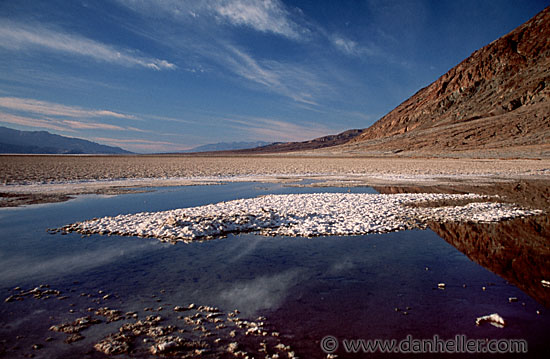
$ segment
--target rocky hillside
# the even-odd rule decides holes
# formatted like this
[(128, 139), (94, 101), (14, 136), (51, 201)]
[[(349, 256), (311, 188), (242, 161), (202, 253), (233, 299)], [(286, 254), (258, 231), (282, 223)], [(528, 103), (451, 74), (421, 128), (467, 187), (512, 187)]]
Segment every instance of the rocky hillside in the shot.
[(344, 150), (350, 152), (375, 150), (396, 153), (404, 151), (424, 151), (434, 153), (438, 151), (462, 151), (519, 147), (524, 148), (547, 149), (550, 154), (550, 6), (524, 24), (474, 53), (433, 83), (419, 91), (344, 146)]

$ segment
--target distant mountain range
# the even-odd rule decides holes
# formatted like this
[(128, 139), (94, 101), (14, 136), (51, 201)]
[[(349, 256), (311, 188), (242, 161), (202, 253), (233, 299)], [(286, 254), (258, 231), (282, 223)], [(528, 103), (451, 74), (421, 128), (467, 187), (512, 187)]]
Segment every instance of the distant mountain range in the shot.
[(365, 130), (359, 129), (351, 129), (335, 135), (329, 135), (302, 142), (278, 142), (259, 147), (247, 149), (232, 151), (232, 152), (240, 154), (273, 153), (306, 151), (336, 146), (347, 142), (360, 135)]
[(331, 147), (346, 143), (361, 134), (365, 130), (359, 129), (351, 129), (338, 134), (325, 136), (301, 142), (277, 142), (271, 143), (259, 141), (254, 142), (223, 143), (201, 146), (185, 152), (200, 152), (207, 155), (211, 154), (216, 155), (237, 155), (278, 153), (306, 151)]
[(104, 145), (82, 139), (66, 137), (58, 135), (52, 134), (46, 131), (21, 131), (0, 126), (0, 153), (29, 154), (128, 154), (132, 153), (121, 148)]
[(259, 141), (254, 142), (230, 142), (232, 143), (223, 142), (219, 143), (202, 145), (185, 151), (186, 153), (222, 151), (228, 151), (246, 149), (264, 146), (271, 144), (269, 142)]

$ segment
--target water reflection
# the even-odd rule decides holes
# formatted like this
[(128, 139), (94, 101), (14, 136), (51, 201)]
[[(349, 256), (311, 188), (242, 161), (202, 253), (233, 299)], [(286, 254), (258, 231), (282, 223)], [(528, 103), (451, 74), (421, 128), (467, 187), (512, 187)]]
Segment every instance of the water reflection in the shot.
[[(216, 306), (226, 311), (238, 309), (247, 317), (265, 315), (285, 338), (291, 338), (299, 356), (305, 358), (327, 358), (319, 349), (318, 341), (328, 333), (343, 338), (402, 338), (407, 334), (426, 339), (435, 333), (447, 338), (460, 334), (478, 338), (526, 337), (533, 352), (546, 350), (550, 318), (544, 310), (540, 316), (535, 311), (544, 309), (520, 290), (469, 259), (454, 247), (479, 257), (478, 262), (497, 273), (488, 263), (495, 263), (507, 273), (514, 273), (517, 283), (501, 275), (519, 287), (533, 276), (531, 268), (524, 274), (515, 267), (538, 267), (543, 277), (548, 266), (547, 247), (542, 239), (547, 236), (548, 218), (522, 227), (515, 222), (506, 227), (453, 227), (449, 225), (424, 231), (417, 230), (367, 236), (302, 238), (264, 237), (252, 234), (243, 234), (200, 243), (164, 245), (155, 240), (94, 236), (82, 238), (78, 235), (49, 235), (43, 230), (75, 220), (146, 210), (162, 210), (259, 195), (254, 184), (237, 184), (222, 186), (200, 187), (121, 196), (116, 198), (90, 198), (53, 205), (0, 212), (0, 225), (4, 232), (0, 247), (0, 290), (18, 285), (29, 288), (36, 286), (50, 273), (52, 285), (71, 295), (70, 302), (85, 300), (79, 293), (98, 293), (98, 289), (115, 295), (104, 304), (126, 310), (143, 311), (145, 307), (164, 307), (161, 316), (173, 315), (172, 306), (193, 303)], [(11, 313), (13, 306), (0, 306), (0, 336), (12, 335), (10, 327), (29, 331), (30, 325), (15, 326), (21, 318), (37, 318), (29, 306), (26, 313)], [(475, 318), (496, 311), (512, 324), (504, 329), (475, 326)], [(45, 324), (50, 316), (70, 315), (69, 301), (50, 301)], [(320, 190), (289, 188), (268, 184), (270, 193), (282, 193)], [(539, 227), (544, 228), (537, 240), (527, 236)], [(72, 344), (74, 358), (90, 349), (78, 349)], [(41, 340), (49, 332), (45, 329), (35, 337)], [(518, 303), (508, 303), (509, 296), (518, 297)], [(444, 291), (436, 287), (441, 281), (447, 284)], [(43, 303), (26, 302), (36, 309)], [(500, 241), (508, 230), (511, 238)], [(440, 236), (454, 238), (446, 243)], [(348, 191), (334, 188), (329, 191)]]
[(455, 247), (474, 261), (509, 281), (523, 290), (546, 307), (550, 307), (550, 288), (544, 287), (540, 280), (550, 280), (550, 216), (538, 216), (511, 220), (496, 224), (448, 223), (431, 223), (430, 228)]
[(291, 269), (272, 275), (261, 276), (248, 281), (240, 281), (232, 284), (231, 287), (224, 290), (220, 293), (220, 298), (226, 307), (242, 308), (244, 315), (253, 315), (257, 313), (261, 310), (273, 310), (278, 309), (282, 302), (287, 297), (289, 292), (292, 287), (300, 283), (304, 279), (302, 278), (303, 271), (296, 269)]
[(99, 267), (106, 266), (123, 258), (128, 258), (140, 253), (149, 252), (163, 247), (168, 245), (151, 241), (124, 248), (117, 246), (106, 246), (100, 249), (91, 250), (47, 258), (43, 258), (37, 259), (23, 254), (12, 256), (0, 252), (0, 261), (2, 265), (0, 268), (0, 277), (3, 282), (14, 282), (31, 279), (35, 281), (45, 280), (50, 277), (57, 277), (68, 273), (75, 274)]
[[(430, 228), (444, 239), (471, 259), (522, 289), (546, 307), (550, 307), (550, 288), (545, 287), (541, 284), (541, 280), (550, 280), (550, 215), (543, 215), (489, 224), (461, 223), (431, 223)], [(490, 185), (480, 186), (464, 183), (458, 183), (453, 186), (423, 186), (409, 187), (381, 186), (375, 188), (381, 193), (413, 193), (426, 192), (449, 193), (476, 193), (488, 195), (498, 195), (501, 200), (518, 204), (522, 206), (550, 210), (550, 187), (546, 181), (536, 180), (522, 180), (515, 182), (503, 182)]]

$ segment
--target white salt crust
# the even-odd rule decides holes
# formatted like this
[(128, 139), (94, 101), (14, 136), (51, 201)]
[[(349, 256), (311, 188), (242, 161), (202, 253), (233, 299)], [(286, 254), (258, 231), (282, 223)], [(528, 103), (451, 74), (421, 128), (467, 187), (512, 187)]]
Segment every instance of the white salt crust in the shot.
[(428, 207), (413, 207), (409, 204), (431, 201), (452, 200), (473, 200), (488, 199), (488, 197), (474, 194), (459, 195), (455, 194), (364, 194), (338, 193), (318, 193), (312, 194), (268, 195), (247, 199), (241, 199), (196, 207), (157, 212), (147, 212), (94, 219), (65, 226), (61, 230), (70, 232), (74, 231), (84, 234), (108, 234), (130, 236), (150, 237), (169, 242), (199, 240), (225, 236), (230, 233), (255, 232), (265, 235), (276, 236), (303, 236), (308, 237), (326, 235), (360, 235), (372, 233), (383, 233), (418, 228), (426, 228), (428, 221), (449, 222), (492, 222), (524, 216), (539, 214), (543, 211), (522, 209), (509, 204), (490, 202), (475, 202), (462, 206)]

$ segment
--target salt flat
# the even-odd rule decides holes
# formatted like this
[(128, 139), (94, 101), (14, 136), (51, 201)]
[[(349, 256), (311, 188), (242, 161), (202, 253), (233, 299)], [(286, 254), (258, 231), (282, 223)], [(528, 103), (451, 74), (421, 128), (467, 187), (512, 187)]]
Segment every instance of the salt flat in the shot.
[(128, 156), (89, 156), (21, 155), (1, 155), (0, 160), (0, 183), (7, 184), (57, 183), (71, 181), (84, 181), (156, 178), (176, 178), (263, 175), (347, 175), (436, 176), (550, 176), (550, 159), (536, 160), (461, 159), (421, 158), (395, 158), (299, 156), (270, 155), (260, 156), (167, 156), (156, 155)]
[(297, 156), (268, 155), (258, 156), (188, 156), (175, 155), (135, 156), (97, 156), (5, 155), (0, 157), (0, 184), (0, 193), (5, 198), (10, 197), (10, 201), (0, 201), (3, 206), (16, 206), (22, 204), (66, 200), (68, 196), (80, 194), (99, 193), (117, 194), (126, 192), (130, 188), (211, 184), (237, 181), (246, 182), (298, 182), (305, 179), (318, 181), (311, 186), (346, 186), (407, 185), (459, 185), (470, 184), (476, 186), (527, 179), (550, 180), (550, 160), (449, 159), (431, 158), (389, 158)]

